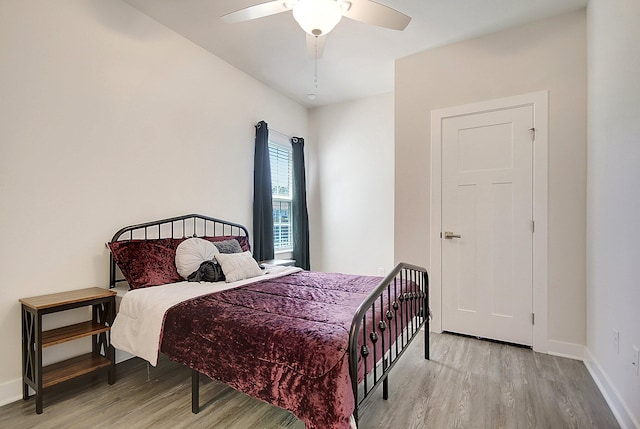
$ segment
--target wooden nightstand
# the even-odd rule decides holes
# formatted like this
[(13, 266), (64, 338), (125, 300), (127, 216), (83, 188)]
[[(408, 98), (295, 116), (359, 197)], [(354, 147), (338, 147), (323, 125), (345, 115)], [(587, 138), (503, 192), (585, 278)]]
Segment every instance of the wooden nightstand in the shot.
[[(20, 299), (22, 306), (22, 350), (23, 400), (29, 399), (29, 386), (36, 392), (36, 413), (41, 414), (43, 408), (42, 401), (44, 389), (51, 386), (103, 368), (108, 369), (108, 383), (113, 384), (115, 380), (115, 357), (114, 350), (110, 343), (109, 331), (113, 323), (115, 312), (115, 291), (95, 287), (90, 288)], [(43, 367), (42, 362), (42, 349), (48, 347), (92, 335), (92, 352)], [(92, 306), (92, 320), (42, 332), (42, 316), (85, 306)]]

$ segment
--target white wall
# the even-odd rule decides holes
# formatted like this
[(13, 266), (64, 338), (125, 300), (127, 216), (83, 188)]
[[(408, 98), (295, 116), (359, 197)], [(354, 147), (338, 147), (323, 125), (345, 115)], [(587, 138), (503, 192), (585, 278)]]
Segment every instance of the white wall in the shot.
[[(589, 99), (588, 103), (589, 123), (587, 216), (587, 362), (623, 426), (640, 428), (640, 376), (631, 363), (633, 356), (632, 345), (640, 347), (640, 284), (638, 270), (640, 259), (640, 115), (640, 27), (638, 23), (640, 4), (637, 0), (590, 0), (588, 8)], [(619, 354), (614, 349), (612, 332), (619, 331)]]
[(585, 343), (585, 239), (586, 217), (586, 33), (585, 14), (582, 10), (410, 56), (396, 61), (395, 160), (395, 260), (414, 258), (417, 264), (429, 266), (429, 237), (430, 111), (442, 108), (545, 90), (549, 90), (549, 213), (548, 334), (550, 339), (579, 351)]
[(393, 263), (393, 173), (394, 169), (393, 94), (384, 94), (351, 102), (316, 108), (310, 111), (309, 122), (310, 136), (307, 179), (310, 224), (311, 264), (313, 270), (378, 275), (380, 267), (389, 273)]
[[(98, 0), (37, 1), (3, 0), (0, 4), (0, 190), (0, 273), (0, 343), (3, 347), (0, 369), (0, 403), (20, 397), (20, 297), (108, 284), (108, 255), (104, 245), (116, 230), (125, 225), (194, 211), (251, 225), (254, 123), (264, 118), (273, 128), (292, 135), (307, 135), (307, 109), (282, 96), (181, 37), (122, 2)], [(66, 353), (64, 345), (45, 350), (49, 360)], [(55, 316), (51, 316), (45, 323), (56, 324)]]

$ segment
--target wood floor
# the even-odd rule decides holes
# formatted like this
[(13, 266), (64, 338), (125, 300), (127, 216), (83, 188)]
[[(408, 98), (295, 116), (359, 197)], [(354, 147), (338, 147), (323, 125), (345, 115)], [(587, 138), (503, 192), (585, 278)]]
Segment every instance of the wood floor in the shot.
[[(423, 360), (423, 336), (419, 336), (390, 376), (390, 396), (388, 401), (381, 400), (381, 392), (376, 392), (376, 397), (364, 410), (359, 429), (484, 428), (618, 428), (616, 420), (583, 364), (578, 361), (535, 353), (528, 349), (447, 334), (431, 334), (431, 361)], [(304, 429), (304, 424), (285, 411), (253, 399), (202, 377), (201, 388), (201, 412), (195, 415), (190, 412), (190, 371), (162, 357), (157, 368), (150, 367), (149, 375), (144, 361), (133, 359), (118, 365), (116, 384), (108, 386), (106, 376), (81, 379), (53, 387), (44, 393), (44, 414), (35, 415), (34, 399), (15, 402), (0, 408), (0, 428), (66, 428), (172, 428), (271, 429), (279, 428)]]

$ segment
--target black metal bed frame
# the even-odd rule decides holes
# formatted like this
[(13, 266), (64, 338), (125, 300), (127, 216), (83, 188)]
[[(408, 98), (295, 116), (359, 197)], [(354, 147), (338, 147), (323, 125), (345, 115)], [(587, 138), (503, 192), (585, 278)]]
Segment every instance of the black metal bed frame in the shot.
[[(354, 417), (357, 423), (359, 419), (359, 411), (371, 397), (371, 393), (381, 384), (383, 385), (383, 399), (388, 400), (388, 383), (389, 373), (418, 334), (420, 329), (424, 328), (424, 347), (425, 359), (429, 360), (429, 324), (430, 314), (428, 302), (428, 275), (425, 268), (401, 262), (387, 275), (370, 295), (361, 303), (354, 316), (350, 330), (349, 345), (349, 368), (355, 402)], [(358, 365), (361, 358), (364, 366), (364, 377), (362, 384), (358, 383)], [(367, 337), (374, 344), (371, 351), (366, 344)], [(368, 368), (368, 357), (372, 353), (372, 368)], [(377, 349), (380, 341), (380, 350)]]
[[(125, 227), (116, 232), (110, 242), (130, 240), (147, 240), (169, 238), (206, 237), (229, 236), (246, 236), (249, 241), (249, 231), (242, 225), (219, 219), (197, 214), (189, 214), (170, 218), (133, 225)], [(127, 282), (122, 276), (118, 276), (117, 266), (110, 252), (110, 276), (109, 287), (114, 288), (119, 282)]]
[[(358, 308), (352, 322), (349, 340), (349, 370), (355, 402), (354, 417), (357, 423), (359, 419), (359, 412), (369, 399), (371, 394), (381, 383), (383, 386), (383, 398), (388, 400), (388, 374), (422, 328), (424, 329), (424, 347), (425, 359), (429, 359), (429, 328), (428, 277), (426, 269), (406, 263), (400, 263), (388, 274)], [(112, 241), (135, 240), (149, 240), (165, 238), (184, 238), (196, 236), (214, 237), (228, 235), (250, 237), (247, 229), (242, 225), (198, 214), (190, 214), (171, 218), (134, 225), (123, 228), (114, 234)], [(192, 369), (192, 413), (199, 413), (199, 372)], [(110, 255), (110, 288), (114, 287), (125, 279), (117, 276), (116, 262)], [(358, 366), (361, 358), (363, 362), (365, 375), (362, 383), (358, 383)], [(370, 351), (366, 344), (367, 337), (373, 345)], [(371, 369), (368, 362), (373, 362)]]

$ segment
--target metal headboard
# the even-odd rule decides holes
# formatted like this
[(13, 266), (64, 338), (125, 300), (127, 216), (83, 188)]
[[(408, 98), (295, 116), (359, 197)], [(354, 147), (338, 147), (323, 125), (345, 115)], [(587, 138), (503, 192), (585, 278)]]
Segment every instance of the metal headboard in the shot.
[[(189, 214), (180, 216), (133, 225), (125, 227), (116, 232), (110, 242), (134, 240), (149, 240), (169, 238), (206, 237), (229, 236), (246, 236), (249, 240), (249, 234), (247, 228), (242, 225), (227, 221), (198, 214)], [(123, 278), (117, 277), (117, 267), (112, 254), (110, 252), (110, 278), (109, 287), (114, 288), (118, 283), (127, 281)]]

